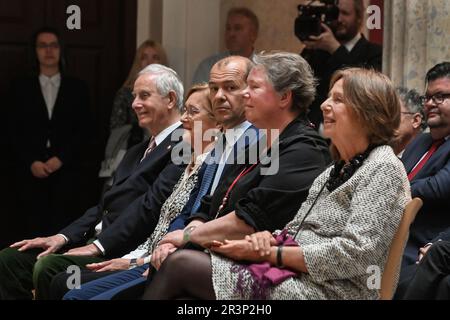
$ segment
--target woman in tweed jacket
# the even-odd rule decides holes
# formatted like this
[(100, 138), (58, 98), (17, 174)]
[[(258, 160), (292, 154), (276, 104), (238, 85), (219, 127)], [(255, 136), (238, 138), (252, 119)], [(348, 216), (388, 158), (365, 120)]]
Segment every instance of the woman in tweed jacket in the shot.
[[(316, 179), (312, 186), (307, 200), (303, 204), (295, 217), (280, 235), (279, 231), (273, 235), (268, 232), (256, 233), (241, 240), (217, 242), (212, 254), (190, 255), (184, 250), (171, 256), (147, 289), (150, 298), (169, 299), (184, 296), (207, 299), (244, 299), (257, 298), (280, 299), (376, 299), (378, 295), (377, 285), (371, 281), (376, 269), (381, 277), (390, 245), (410, 196), (409, 184), (403, 166), (389, 145), (393, 138), (400, 119), (400, 107), (397, 95), (389, 79), (376, 71), (353, 68), (337, 72), (333, 77), (329, 97), (321, 106), (324, 116), (324, 134), (332, 140), (331, 148), (336, 162)], [(189, 279), (184, 281), (175, 275), (182, 269), (190, 274)]]

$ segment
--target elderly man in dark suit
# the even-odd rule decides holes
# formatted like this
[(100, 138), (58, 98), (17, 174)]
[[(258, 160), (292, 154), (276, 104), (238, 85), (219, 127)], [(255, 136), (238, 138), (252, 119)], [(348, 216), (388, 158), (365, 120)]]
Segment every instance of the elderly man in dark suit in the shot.
[(309, 63), (313, 69), (315, 75), (319, 81), (316, 98), (310, 109), (309, 117), (318, 130), (323, 117), (320, 106), (327, 96), (331, 77), (335, 71), (344, 67), (366, 67), (375, 69), (381, 72), (382, 56), (382, 47), (367, 40), (361, 32), (361, 29), (363, 25), (365, 8), (363, 0), (340, 0), (338, 5), (339, 13), (336, 29), (332, 30), (326, 24), (322, 24), (323, 32), (318, 36), (310, 36), (309, 40), (304, 42), (305, 48), (301, 54)]
[(450, 227), (450, 204), (449, 200), (450, 196), (450, 68), (450, 62), (443, 62), (430, 69), (426, 76), (426, 95), (422, 97), (430, 133), (425, 133), (417, 137), (407, 148), (402, 158), (410, 180), (412, 196), (423, 199), (424, 205), (411, 226), (409, 239), (405, 249), (402, 264), (402, 272), (397, 297), (401, 297), (410, 280), (411, 275), (415, 273), (416, 267), (415, 263), (422, 258), (429, 248), (434, 246), (433, 242), (440, 240), (440, 235), (445, 229)]
[[(135, 146), (127, 152), (115, 175), (112, 187), (103, 195), (97, 206), (91, 208), (80, 218), (62, 230), (59, 234), (44, 238), (37, 238), (18, 242), (0, 252), (0, 287), (8, 299), (28, 299), (32, 297), (31, 289), (35, 288), (37, 299), (46, 299), (48, 295), (48, 287), (53, 275), (66, 269), (70, 265), (84, 266), (89, 263), (120, 256), (143, 242), (156, 225), (161, 206), (172, 190), (183, 170), (184, 165), (175, 165), (183, 159), (175, 159), (171, 151), (181, 136), (173, 141), (172, 133), (180, 126), (180, 113), (182, 109), (183, 86), (176, 72), (164, 66), (153, 64), (141, 71), (135, 83), (133, 108), (137, 114), (140, 126), (148, 130), (152, 139)], [(65, 251), (69, 247), (73, 247), (63, 255), (53, 253)], [(85, 245), (86, 241), (94, 237), (95, 242)]]

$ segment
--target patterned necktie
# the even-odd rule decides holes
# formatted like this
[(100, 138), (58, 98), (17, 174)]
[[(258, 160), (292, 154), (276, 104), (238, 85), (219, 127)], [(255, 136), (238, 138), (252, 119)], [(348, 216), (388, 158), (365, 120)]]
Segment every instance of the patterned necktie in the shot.
[(145, 158), (156, 146), (156, 142), (154, 137), (152, 136), (151, 140), (150, 140), (148, 148), (146, 149), (142, 158), (140, 161), (142, 162)]
[(445, 142), (445, 139), (441, 139), (439, 140), (435, 140), (432, 144), (426, 155), (422, 158), (408, 175), (408, 177), (409, 181), (413, 180), (414, 178), (423, 167), (429, 159), (433, 154), (439, 147), (441, 145)]

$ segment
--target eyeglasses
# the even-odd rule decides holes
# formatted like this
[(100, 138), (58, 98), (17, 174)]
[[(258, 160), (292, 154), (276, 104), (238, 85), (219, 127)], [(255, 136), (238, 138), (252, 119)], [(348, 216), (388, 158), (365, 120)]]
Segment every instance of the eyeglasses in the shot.
[(425, 105), (430, 99), (434, 102), (433, 103), (438, 105), (443, 103), (447, 98), (450, 98), (450, 93), (438, 93), (431, 96), (425, 95), (420, 97), (420, 101), (422, 105)]
[(200, 110), (199, 110), (195, 108), (184, 108), (183, 111), (183, 113), (185, 113), (187, 117), (191, 117), (191, 118), (200, 113)]
[(51, 42), (53, 43), (38, 43), (36, 46), (36, 48), (41, 49), (51, 48), (52, 49), (56, 49), (60, 48), (60, 47), (59, 43), (55, 42)]

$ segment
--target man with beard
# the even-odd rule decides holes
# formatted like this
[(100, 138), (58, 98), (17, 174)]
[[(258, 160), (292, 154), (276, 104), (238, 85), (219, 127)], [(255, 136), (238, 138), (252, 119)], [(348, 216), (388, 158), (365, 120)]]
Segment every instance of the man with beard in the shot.
[(309, 40), (304, 42), (305, 48), (301, 54), (309, 63), (313, 69), (315, 76), (319, 81), (316, 98), (310, 108), (309, 117), (318, 130), (323, 119), (320, 106), (327, 96), (331, 76), (335, 71), (344, 67), (363, 67), (372, 68), (381, 71), (382, 55), (382, 47), (376, 44), (370, 42), (360, 33), (363, 25), (365, 8), (363, 0), (339, 0), (339, 16), (333, 31), (327, 24), (322, 24), (323, 32), (318, 36), (310, 36)]

